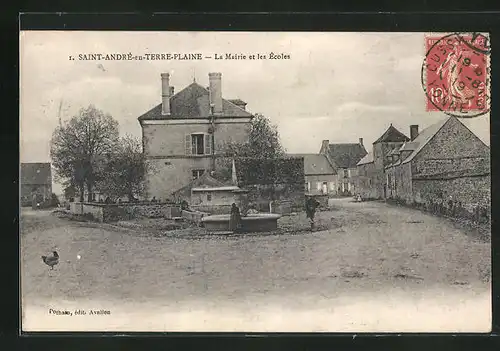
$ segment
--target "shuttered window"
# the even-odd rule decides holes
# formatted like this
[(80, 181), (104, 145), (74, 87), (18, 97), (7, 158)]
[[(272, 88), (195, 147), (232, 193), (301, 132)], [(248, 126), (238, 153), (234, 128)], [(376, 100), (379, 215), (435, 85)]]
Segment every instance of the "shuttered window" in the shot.
[(212, 139), (210, 134), (204, 134), (205, 144), (205, 154), (207, 155), (211, 155), (212, 153)]
[(206, 133), (195, 133), (193, 134), (187, 134), (185, 137), (185, 151), (186, 155), (212, 155), (212, 139), (210, 134)]
[(191, 134), (187, 134), (185, 137), (185, 151), (186, 155), (191, 155), (192, 153), (192, 145)]

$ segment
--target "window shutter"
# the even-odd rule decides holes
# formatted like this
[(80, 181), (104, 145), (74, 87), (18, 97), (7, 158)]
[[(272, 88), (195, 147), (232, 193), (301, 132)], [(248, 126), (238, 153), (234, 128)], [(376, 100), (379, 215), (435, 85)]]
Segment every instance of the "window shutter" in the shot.
[(185, 151), (186, 155), (191, 155), (192, 153), (191, 136), (190, 134), (186, 134), (185, 137)]
[(204, 134), (205, 150), (205, 154), (207, 155), (211, 155), (212, 153), (212, 144), (211, 135), (209, 134)]

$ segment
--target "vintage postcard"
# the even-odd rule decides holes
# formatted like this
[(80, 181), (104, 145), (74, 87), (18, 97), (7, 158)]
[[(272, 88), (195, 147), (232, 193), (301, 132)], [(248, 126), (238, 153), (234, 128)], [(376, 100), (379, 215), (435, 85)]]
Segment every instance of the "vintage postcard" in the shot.
[(199, 332), (485, 332), (491, 331), (490, 192), (490, 47), (488, 33), (280, 32), (157, 32), (21, 31), (20, 36), (20, 254), (22, 331)]

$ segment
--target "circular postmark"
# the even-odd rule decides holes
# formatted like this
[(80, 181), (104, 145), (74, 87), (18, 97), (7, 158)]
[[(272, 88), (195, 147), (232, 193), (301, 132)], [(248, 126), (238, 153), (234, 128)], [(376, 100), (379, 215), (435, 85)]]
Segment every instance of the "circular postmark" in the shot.
[(463, 118), (470, 118), (480, 116), (490, 112), (490, 80), (489, 75), (490, 71), (489, 58), (490, 49), (488, 37), (479, 33), (454, 33), (443, 36), (425, 35), (426, 53), (421, 72), (422, 86), (427, 97), (426, 106), (426, 111), (441, 111), (448, 115)]

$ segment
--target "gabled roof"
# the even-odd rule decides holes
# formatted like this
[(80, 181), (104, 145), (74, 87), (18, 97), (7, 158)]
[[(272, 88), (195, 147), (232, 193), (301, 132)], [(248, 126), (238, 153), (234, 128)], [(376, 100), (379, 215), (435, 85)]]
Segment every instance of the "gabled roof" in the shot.
[(189, 194), (192, 188), (199, 188), (197, 189), (203, 188), (218, 187), (222, 187), (228, 185), (210, 176), (209, 172), (206, 172), (198, 178), (191, 181), (190, 183), (175, 191), (174, 194), (185, 194), (185, 195)]
[[(406, 142), (399, 148), (398, 153), (400, 153), (404, 151), (413, 151), (417, 149), (419, 145), (418, 142), (412, 141), (414, 142)], [(394, 150), (396, 150), (395, 148)]]
[(328, 175), (337, 174), (335, 169), (329, 161), (326, 155), (320, 154), (289, 154), (290, 157), (304, 157), (304, 173), (307, 177), (307, 175)]
[(357, 143), (342, 143), (338, 144), (329, 144), (328, 152), (331, 159), (337, 167), (342, 168), (354, 168), (363, 157), (367, 155), (367, 151), (361, 144)]
[(410, 141), (410, 138), (409, 138), (394, 127), (393, 128), (392, 123), (387, 130), (372, 144), (375, 144), (381, 142), (401, 142)]
[(242, 105), (246, 105), (248, 104), (244, 101), (240, 99), (228, 99), (228, 101), (234, 104), (239, 106)]
[[(171, 97), (170, 98), (170, 108), (171, 114), (167, 116), (162, 114), (162, 105), (161, 103), (145, 113), (138, 118), (139, 121), (146, 120), (178, 119), (201, 118), (208, 118), (210, 115), (209, 90), (194, 82)], [(250, 113), (228, 100), (223, 99), (222, 104), (223, 113), (221, 117), (253, 117)]]
[(374, 157), (373, 152), (370, 152), (364, 156), (357, 164), (359, 166), (365, 164), (373, 163), (374, 161)]
[(20, 172), (21, 184), (34, 185), (51, 185), (52, 181), (51, 172), (51, 163), (21, 163), (21, 170)]
[(439, 131), (449, 120), (456, 117), (449, 117), (438, 122), (428, 127), (421, 131), (419, 135), (415, 138), (411, 144), (415, 146), (413, 152), (401, 163), (404, 164), (410, 162), (422, 149)]

